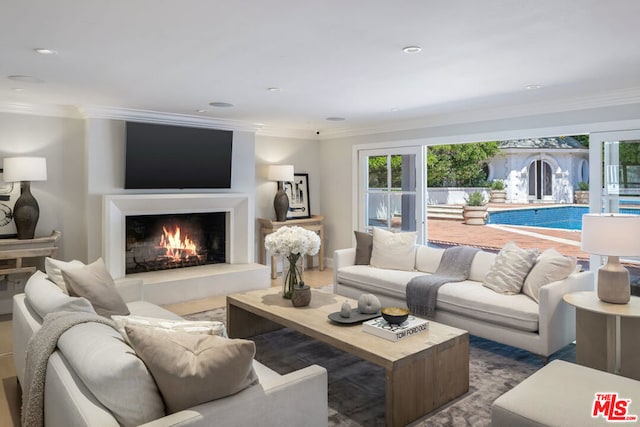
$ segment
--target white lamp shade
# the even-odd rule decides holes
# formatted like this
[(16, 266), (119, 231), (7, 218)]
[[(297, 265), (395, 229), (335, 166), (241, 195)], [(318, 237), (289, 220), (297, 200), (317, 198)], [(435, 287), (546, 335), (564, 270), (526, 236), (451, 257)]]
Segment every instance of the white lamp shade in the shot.
[(581, 249), (589, 253), (608, 256), (636, 256), (640, 255), (640, 215), (622, 214), (585, 214), (582, 218), (582, 242)]
[(46, 158), (42, 157), (10, 157), (3, 160), (3, 181), (8, 182), (35, 181), (43, 181), (47, 180), (47, 175)]
[(294, 165), (270, 165), (268, 172), (268, 179), (272, 181), (283, 181), (290, 182), (294, 180)]

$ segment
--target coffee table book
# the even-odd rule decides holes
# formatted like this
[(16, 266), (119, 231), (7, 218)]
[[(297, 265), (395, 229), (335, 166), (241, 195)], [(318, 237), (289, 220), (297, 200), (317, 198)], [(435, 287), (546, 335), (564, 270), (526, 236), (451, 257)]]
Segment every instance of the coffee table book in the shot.
[(406, 321), (399, 325), (390, 324), (382, 317), (376, 318), (363, 322), (363, 331), (391, 341), (398, 341), (402, 339), (407, 338), (416, 334), (427, 331), (429, 327), (429, 323), (427, 320), (419, 318), (413, 316), (409, 316)]

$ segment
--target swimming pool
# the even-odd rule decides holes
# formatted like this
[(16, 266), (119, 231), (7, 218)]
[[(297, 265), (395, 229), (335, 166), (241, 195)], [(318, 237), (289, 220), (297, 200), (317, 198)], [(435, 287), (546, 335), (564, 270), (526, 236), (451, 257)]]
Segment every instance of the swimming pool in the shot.
[[(555, 206), (553, 207), (543, 207), (519, 209), (508, 210), (489, 212), (487, 223), (492, 224), (516, 225), (553, 228), (557, 228), (571, 230), (581, 230), (582, 224), (582, 215), (588, 213), (588, 206)], [(640, 209), (630, 208), (621, 208), (619, 213), (640, 214)]]

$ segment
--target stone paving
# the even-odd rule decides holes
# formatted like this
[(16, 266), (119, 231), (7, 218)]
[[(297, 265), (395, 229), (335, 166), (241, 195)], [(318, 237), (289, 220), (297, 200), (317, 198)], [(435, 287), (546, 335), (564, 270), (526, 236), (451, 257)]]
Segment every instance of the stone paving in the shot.
[(575, 256), (579, 259), (588, 261), (590, 255), (580, 250), (581, 231), (553, 229), (547, 229), (540, 227), (528, 227), (501, 225), (485, 225), (477, 226), (464, 224), (464, 221), (435, 219), (429, 218), (428, 223), (428, 239), (430, 243), (448, 245), (467, 245), (498, 251), (507, 243), (512, 241), (522, 248), (536, 248), (542, 251), (549, 248), (554, 248), (564, 255)]
[[(564, 255), (577, 257), (579, 263), (585, 270), (589, 269), (589, 254), (581, 250), (581, 231), (555, 229), (539, 227), (531, 227), (500, 225), (468, 225), (458, 220), (447, 220), (428, 218), (428, 237), (429, 243), (443, 246), (460, 245), (467, 245), (497, 252), (507, 243), (513, 241), (521, 248), (536, 248), (542, 251), (549, 248), (554, 248)], [(633, 295), (640, 296), (640, 262), (622, 262), (630, 273), (631, 286)]]

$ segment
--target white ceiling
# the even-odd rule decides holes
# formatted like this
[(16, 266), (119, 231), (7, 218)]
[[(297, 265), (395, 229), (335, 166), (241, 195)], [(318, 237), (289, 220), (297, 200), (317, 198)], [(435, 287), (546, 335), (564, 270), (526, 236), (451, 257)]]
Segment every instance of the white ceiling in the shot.
[[(506, 116), (517, 113), (640, 102), (640, 0), (466, 0), (446, 1), (424, 0), (109, 0), (3, 0), (0, 9), (0, 102), (6, 105), (96, 106), (172, 113), (262, 124), (265, 129), (283, 129), (307, 132), (371, 128), (456, 114), (481, 118), (490, 110)], [(38, 84), (7, 79), (11, 75), (26, 75), (42, 80)], [(207, 104), (214, 101), (234, 103), (234, 108), (214, 108)], [(38, 55), (33, 48), (54, 48), (58, 55)], [(406, 54), (401, 48), (412, 45), (423, 47), (420, 53)], [(343, 122), (326, 121), (326, 117), (345, 117)], [(538, 90), (526, 90), (527, 85), (542, 85)]]

